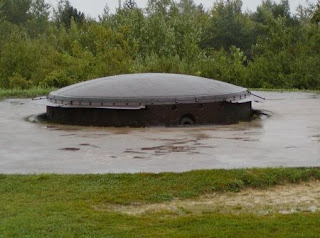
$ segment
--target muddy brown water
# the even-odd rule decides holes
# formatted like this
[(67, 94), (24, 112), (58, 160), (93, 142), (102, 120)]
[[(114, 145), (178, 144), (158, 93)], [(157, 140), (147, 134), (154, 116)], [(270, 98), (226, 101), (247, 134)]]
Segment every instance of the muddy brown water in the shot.
[(20, 173), (24, 174), (33, 173), (119, 173), (126, 172), (130, 173), (143, 172), (180, 172), (201, 169), (268, 167), (320, 167), (320, 95), (313, 93), (289, 92), (254, 92), (267, 99), (264, 103), (253, 103), (254, 109), (264, 110), (273, 116), (263, 116), (259, 119), (249, 122), (243, 122), (233, 125), (220, 125), (186, 128), (106, 128), (67, 126), (35, 122), (36, 116), (45, 112), (45, 107), (36, 105), (29, 99), (8, 99), (0, 102), (0, 172), (5, 174)]

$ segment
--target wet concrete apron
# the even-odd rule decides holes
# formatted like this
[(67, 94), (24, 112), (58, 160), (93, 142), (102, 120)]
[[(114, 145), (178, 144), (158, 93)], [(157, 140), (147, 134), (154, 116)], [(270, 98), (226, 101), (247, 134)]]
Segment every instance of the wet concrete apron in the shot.
[(265, 167), (284, 167), (320, 166), (320, 95), (312, 93), (288, 92), (283, 93), (273, 92), (259, 92), (258, 94), (269, 99), (264, 103), (254, 103), (253, 108), (270, 111), (274, 115), (249, 122), (243, 122), (235, 125), (198, 127), (190, 128), (142, 128), (138, 129), (124, 128), (104, 128), (65, 126), (32, 122), (33, 116), (45, 112), (44, 106), (35, 105), (28, 99), (9, 99), (0, 102), (0, 173), (76, 173), (165, 172), (179, 172), (199, 169)]

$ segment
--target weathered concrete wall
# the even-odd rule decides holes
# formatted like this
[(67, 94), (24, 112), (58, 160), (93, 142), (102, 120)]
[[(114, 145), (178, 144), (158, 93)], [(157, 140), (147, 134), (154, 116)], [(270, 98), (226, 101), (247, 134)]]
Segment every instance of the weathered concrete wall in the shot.
[(197, 124), (201, 125), (210, 124), (228, 124), (250, 119), (252, 113), (251, 106), (251, 102), (242, 103), (214, 102), (216, 103), (194, 104), (158, 105), (152, 105), (148, 106), (144, 109), (137, 110), (101, 109), (95, 108), (91, 109), (87, 108), (73, 108), (47, 107), (47, 118), (51, 121), (63, 124), (83, 125), (90, 126), (114, 126), (118, 127), (127, 126), (135, 127), (154, 126), (177, 126), (183, 124)]

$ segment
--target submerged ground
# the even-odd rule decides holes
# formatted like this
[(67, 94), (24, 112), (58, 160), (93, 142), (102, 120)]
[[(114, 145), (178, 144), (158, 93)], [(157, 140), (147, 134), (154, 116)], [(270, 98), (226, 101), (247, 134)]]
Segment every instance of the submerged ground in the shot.
[(267, 99), (264, 103), (254, 103), (253, 108), (266, 110), (270, 117), (265, 116), (251, 122), (243, 122), (235, 125), (186, 128), (145, 128), (141, 129), (121, 128), (102, 128), (65, 126), (42, 123), (31, 123), (35, 116), (46, 111), (44, 106), (34, 105), (30, 99), (8, 99), (0, 102), (0, 152), (1, 156), (0, 165), (0, 173), (93, 173), (154, 172), (179, 172), (197, 169), (203, 169), (261, 167), (305, 167), (320, 166), (320, 95), (315, 93), (289, 92), (256, 92)]

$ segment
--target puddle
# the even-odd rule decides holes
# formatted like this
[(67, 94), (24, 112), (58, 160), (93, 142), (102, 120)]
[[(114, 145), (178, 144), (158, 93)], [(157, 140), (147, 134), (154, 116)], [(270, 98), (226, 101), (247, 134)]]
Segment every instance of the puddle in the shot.
[(258, 92), (258, 94), (268, 99), (263, 103), (254, 103), (253, 107), (258, 112), (256, 120), (230, 125), (213, 125), (193, 127), (119, 128), (87, 127), (52, 124), (45, 121), (45, 107), (32, 104), (31, 99), (12, 99), (0, 101), (0, 173), (95, 173), (180, 172), (201, 169), (225, 169), (255, 167), (320, 167), (320, 107), (320, 94), (289, 92)]

